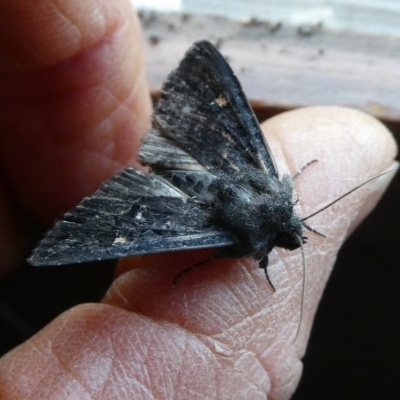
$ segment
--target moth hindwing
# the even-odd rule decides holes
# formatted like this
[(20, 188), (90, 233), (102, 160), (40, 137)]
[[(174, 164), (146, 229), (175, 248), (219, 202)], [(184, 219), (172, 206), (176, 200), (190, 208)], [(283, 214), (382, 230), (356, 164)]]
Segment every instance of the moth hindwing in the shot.
[(28, 261), (34, 265), (58, 265), (168, 251), (203, 248), (216, 248), (215, 257), (232, 257), (253, 256), (259, 263), (260, 267), (266, 269), (268, 262), (268, 253), (276, 246), (292, 250), (298, 248), (304, 240), (301, 219), (293, 212), (294, 202), (292, 179), (286, 174), (280, 179), (273, 157), (253, 112), (236, 77), (219, 51), (208, 41), (194, 43), (176, 70), (171, 73), (162, 87), (159, 101), (152, 118), (152, 127), (143, 140), (139, 154), (139, 161), (152, 169), (148, 174), (129, 168), (115, 175), (90, 197), (84, 199), (79, 205), (63, 216), (47, 234)]

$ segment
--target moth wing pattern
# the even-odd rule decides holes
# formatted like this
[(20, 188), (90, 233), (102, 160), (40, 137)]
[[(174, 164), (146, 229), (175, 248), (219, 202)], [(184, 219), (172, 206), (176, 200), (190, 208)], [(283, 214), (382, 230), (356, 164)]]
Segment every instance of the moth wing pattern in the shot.
[(95, 194), (83, 200), (79, 205), (63, 216), (47, 234), (28, 261), (34, 265), (58, 265), (118, 258), (127, 256), (178, 250), (227, 246), (236, 242), (236, 238), (227, 232), (209, 223), (209, 211), (206, 206), (189, 197), (163, 178), (153, 174), (146, 174), (131, 168), (127, 168), (104, 183)]
[(148, 165), (155, 171), (181, 170), (194, 171), (205, 170), (216, 175), (229, 175), (247, 170), (250, 166), (267, 172), (271, 177), (278, 178), (278, 172), (273, 157), (252, 109), (234, 73), (224, 58), (212, 44), (206, 41), (201, 41), (195, 43), (188, 51), (176, 70), (171, 73), (162, 87), (159, 101), (153, 115), (152, 128), (144, 138), (138, 158), (143, 164)]

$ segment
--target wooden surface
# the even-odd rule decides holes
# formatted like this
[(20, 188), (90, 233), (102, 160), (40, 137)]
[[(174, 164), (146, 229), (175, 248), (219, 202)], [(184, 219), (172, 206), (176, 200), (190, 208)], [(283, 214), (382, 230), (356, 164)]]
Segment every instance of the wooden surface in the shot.
[(268, 107), (287, 109), (303, 106), (334, 104), (348, 106), (366, 111), (386, 121), (400, 122), (400, 39), (376, 37), (346, 33), (335, 33), (325, 30), (322, 25), (289, 27), (252, 20), (245, 23), (218, 18), (147, 13), (141, 13), (146, 70), (152, 90), (158, 89), (169, 72), (176, 67), (185, 52), (195, 40), (207, 39), (218, 45), (221, 51), (228, 59), (250, 99)]

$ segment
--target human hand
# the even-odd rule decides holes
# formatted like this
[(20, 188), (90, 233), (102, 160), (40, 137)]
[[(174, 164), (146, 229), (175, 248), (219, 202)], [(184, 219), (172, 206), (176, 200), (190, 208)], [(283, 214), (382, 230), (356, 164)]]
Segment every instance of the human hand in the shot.
[[(301, 373), (301, 361), (313, 316), (339, 247), (347, 235), (374, 205), (389, 179), (388, 175), (361, 189), (312, 219), (308, 223), (328, 236), (326, 240), (310, 233), (306, 247), (307, 269), (305, 312), (299, 337), (292, 343), (299, 321), (302, 274), (300, 253), (279, 250), (271, 252), (269, 272), (277, 291), (273, 293), (262, 273), (251, 260), (218, 260), (183, 276), (174, 290), (170, 285), (177, 272), (204, 257), (203, 253), (193, 252), (146, 256), (138, 266), (131, 260), (121, 261), (118, 277), (105, 297), (104, 304), (90, 304), (79, 306), (63, 314), (37, 335), (5, 356), (0, 363), (0, 397), (5, 398), (140, 398), (256, 398), (266, 394), (275, 399), (288, 398), (295, 388)], [(9, 183), (2, 196), (12, 205), (15, 199), (37, 219), (47, 223), (94, 189), (123, 165), (132, 165), (140, 137), (146, 129), (150, 107), (138, 47), (138, 28), (127, 2), (92, 2), (90, 6), (101, 5), (96, 12), (82, 11), (80, 2), (70, 1), (58, 6), (63, 12), (49, 16), (36, 4), (14, 1), (2, 26), (14, 32), (16, 21), (24, 14), (24, 29), (18, 27), (14, 44), (3, 58), (3, 77), (0, 88), (4, 105), (1, 117), (3, 174)], [(295, 182), (300, 199), (300, 215), (307, 215), (354, 186), (388, 167), (395, 155), (394, 141), (383, 126), (372, 118), (356, 111), (342, 108), (322, 107), (298, 110), (275, 117), (262, 125), (280, 170), (294, 172), (311, 159), (318, 158), (319, 162), (305, 171)], [(2, 208), (4, 216), (10, 219), (10, 227), (21, 218), (19, 212)], [(16, 261), (21, 252), (16, 238), (10, 235), (9, 240)], [(75, 31), (80, 32), (78, 46), (72, 44)], [(18, 234), (28, 237), (21, 222)], [(66, 15), (72, 23), (62, 26)], [(21, 97), (10, 96), (17, 89)]]

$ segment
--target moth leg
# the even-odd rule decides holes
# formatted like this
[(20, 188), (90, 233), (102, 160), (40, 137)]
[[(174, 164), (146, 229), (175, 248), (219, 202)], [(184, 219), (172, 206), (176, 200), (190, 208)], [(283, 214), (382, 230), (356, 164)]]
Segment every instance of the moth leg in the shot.
[(313, 160), (312, 160), (306, 164), (299, 170), (298, 171), (297, 173), (293, 175), (292, 179), (294, 180), (309, 166), (314, 163), (318, 161), (319, 160), (315, 159)]
[(326, 238), (326, 235), (323, 234), (314, 229), (304, 222), (302, 222), (302, 225), (308, 230), (319, 235), (320, 236), (324, 238)]
[(172, 285), (174, 288), (176, 284), (179, 279), (185, 274), (191, 271), (192, 271), (200, 266), (205, 264), (215, 259), (215, 257), (213, 256), (211, 256), (183, 270), (176, 275), (173, 281)]
[(268, 266), (268, 256), (267, 256), (263, 258), (259, 261), (259, 268), (264, 270), (266, 278), (269, 284), (275, 293), (276, 290), (268, 274), (267, 268)]

